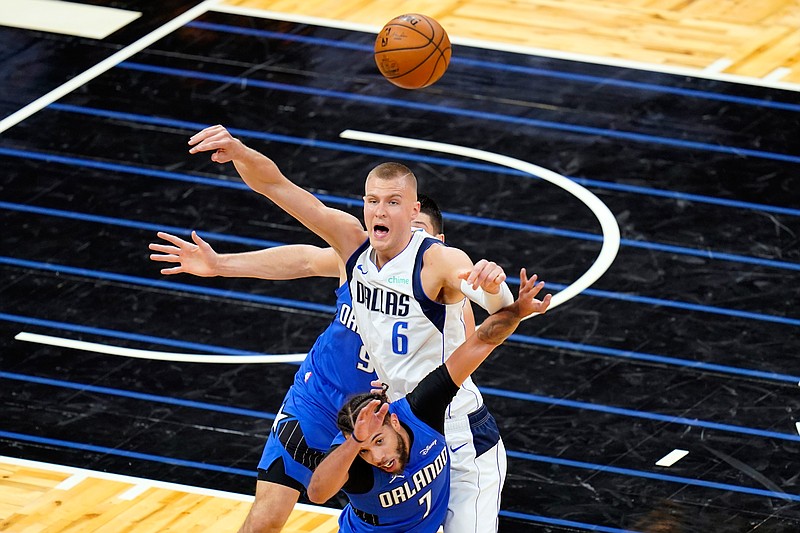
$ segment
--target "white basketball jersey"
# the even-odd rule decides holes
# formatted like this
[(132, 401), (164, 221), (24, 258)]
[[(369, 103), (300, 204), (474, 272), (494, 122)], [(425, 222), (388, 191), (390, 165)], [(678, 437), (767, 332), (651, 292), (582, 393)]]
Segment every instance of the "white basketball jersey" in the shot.
[[(444, 244), (421, 230), (415, 230), (409, 243), (403, 251), (378, 270), (374, 260), (374, 251), (367, 240), (349, 259), (347, 265), (353, 308), (358, 329), (371, 360), (380, 379), (389, 385), (389, 397), (394, 401), (406, 395), (429, 373), (445, 361), (465, 339), (465, 327), (463, 312), (466, 301), (445, 305), (429, 299), (423, 291), (420, 276), (424, 252), (431, 246)], [(447, 413), (448, 418), (464, 416), (483, 405), (481, 393), (469, 377), (453, 400)]]

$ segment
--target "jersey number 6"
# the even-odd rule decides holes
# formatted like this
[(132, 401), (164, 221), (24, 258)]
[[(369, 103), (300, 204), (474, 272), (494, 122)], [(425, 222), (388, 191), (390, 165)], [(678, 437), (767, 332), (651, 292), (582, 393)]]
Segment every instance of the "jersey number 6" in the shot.
[(392, 347), (395, 354), (404, 355), (408, 353), (408, 337), (400, 332), (402, 330), (407, 330), (408, 326), (408, 322), (400, 321), (394, 324), (392, 334)]

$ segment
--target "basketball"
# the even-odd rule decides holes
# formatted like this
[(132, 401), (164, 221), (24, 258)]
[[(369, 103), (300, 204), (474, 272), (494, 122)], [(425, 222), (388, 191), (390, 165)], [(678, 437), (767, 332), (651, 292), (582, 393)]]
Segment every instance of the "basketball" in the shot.
[(429, 86), (438, 81), (448, 68), (451, 55), (451, 45), (448, 35), (439, 23), (431, 17), (418, 14), (406, 14), (394, 18), (385, 25), (377, 36), (374, 47), (374, 56), (378, 69), (385, 78), (396, 86), (407, 89), (418, 89)]

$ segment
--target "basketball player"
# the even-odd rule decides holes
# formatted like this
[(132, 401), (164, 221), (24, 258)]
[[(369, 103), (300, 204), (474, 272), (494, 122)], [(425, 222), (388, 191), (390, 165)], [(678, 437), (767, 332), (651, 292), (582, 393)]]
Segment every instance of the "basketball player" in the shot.
[[(232, 162), (245, 183), (274, 202), (330, 244), (346, 265), (358, 328), (379, 377), (388, 384), (391, 400), (403, 397), (428, 373), (440, 365), (467, 336), (462, 321), (465, 295), (492, 314), (513, 301), (502, 268), (484, 259), (473, 265), (467, 254), (456, 248), (437, 245), (422, 232), (412, 232), (410, 225), (419, 212), (415, 177), (407, 167), (394, 163), (381, 164), (369, 173), (365, 184), (364, 213), (365, 231), (359, 220), (347, 213), (326, 206), (310, 193), (289, 181), (273, 161), (234, 138), (224, 127), (217, 125), (202, 130), (189, 139), (190, 153), (212, 151), (211, 160), (220, 163)], [(471, 378), (467, 378), (448, 409), (444, 432), (453, 455), (450, 500), (445, 526), (445, 533), (486, 533), (497, 529), (500, 497), (506, 469), (505, 451), (495, 422)]]
[[(204, 277), (248, 277), (273, 280), (291, 279), (316, 276), (339, 277), (341, 282), (337, 293), (337, 314), (334, 320), (316, 342), (295, 376), (294, 383), (287, 393), (259, 463), (256, 496), (240, 533), (281, 531), (301, 493), (308, 485), (313, 470), (339, 431), (336, 425), (337, 412), (348, 396), (370, 390), (370, 382), (376, 379), (370, 361), (354, 328), (349, 296), (341, 263), (333, 250), (304, 245), (293, 245), (242, 253), (217, 254), (209, 244), (192, 231), (193, 244), (170, 234), (159, 231), (158, 236), (170, 245), (152, 243), (149, 248), (161, 254), (151, 254), (151, 260), (179, 264), (160, 271), (164, 275), (186, 273)], [(433, 200), (421, 195), (421, 212), (413, 225), (444, 241), (441, 211)], [(474, 329), (474, 319), (470, 311), (467, 317), (470, 329)]]
[(449, 491), (449, 455), (443, 434), (445, 413), (459, 387), (490, 353), (514, 331), (521, 320), (532, 313), (545, 313), (551, 298), (549, 294), (541, 301), (534, 299), (545, 283), (536, 284), (536, 276), (528, 279), (522, 268), (519, 297), (513, 304), (492, 315), (441, 365), (427, 376), (405, 397), (389, 404), (387, 398), (373, 393), (359, 395), (350, 400), (339, 413), (338, 423), (343, 435), (315, 471), (308, 489), (311, 501), (323, 502), (343, 488), (351, 501), (339, 517), (340, 533), (402, 532), (435, 533), (446, 517)]

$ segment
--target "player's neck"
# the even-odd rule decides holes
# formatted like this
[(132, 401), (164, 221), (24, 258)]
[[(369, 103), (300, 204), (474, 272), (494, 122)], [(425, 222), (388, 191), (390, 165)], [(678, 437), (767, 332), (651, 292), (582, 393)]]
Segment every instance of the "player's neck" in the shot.
[(373, 262), (380, 271), (383, 267), (388, 263), (403, 252), (407, 247), (411, 241), (413, 234), (409, 231), (408, 239), (391, 247), (383, 248), (379, 249), (373, 246)]

